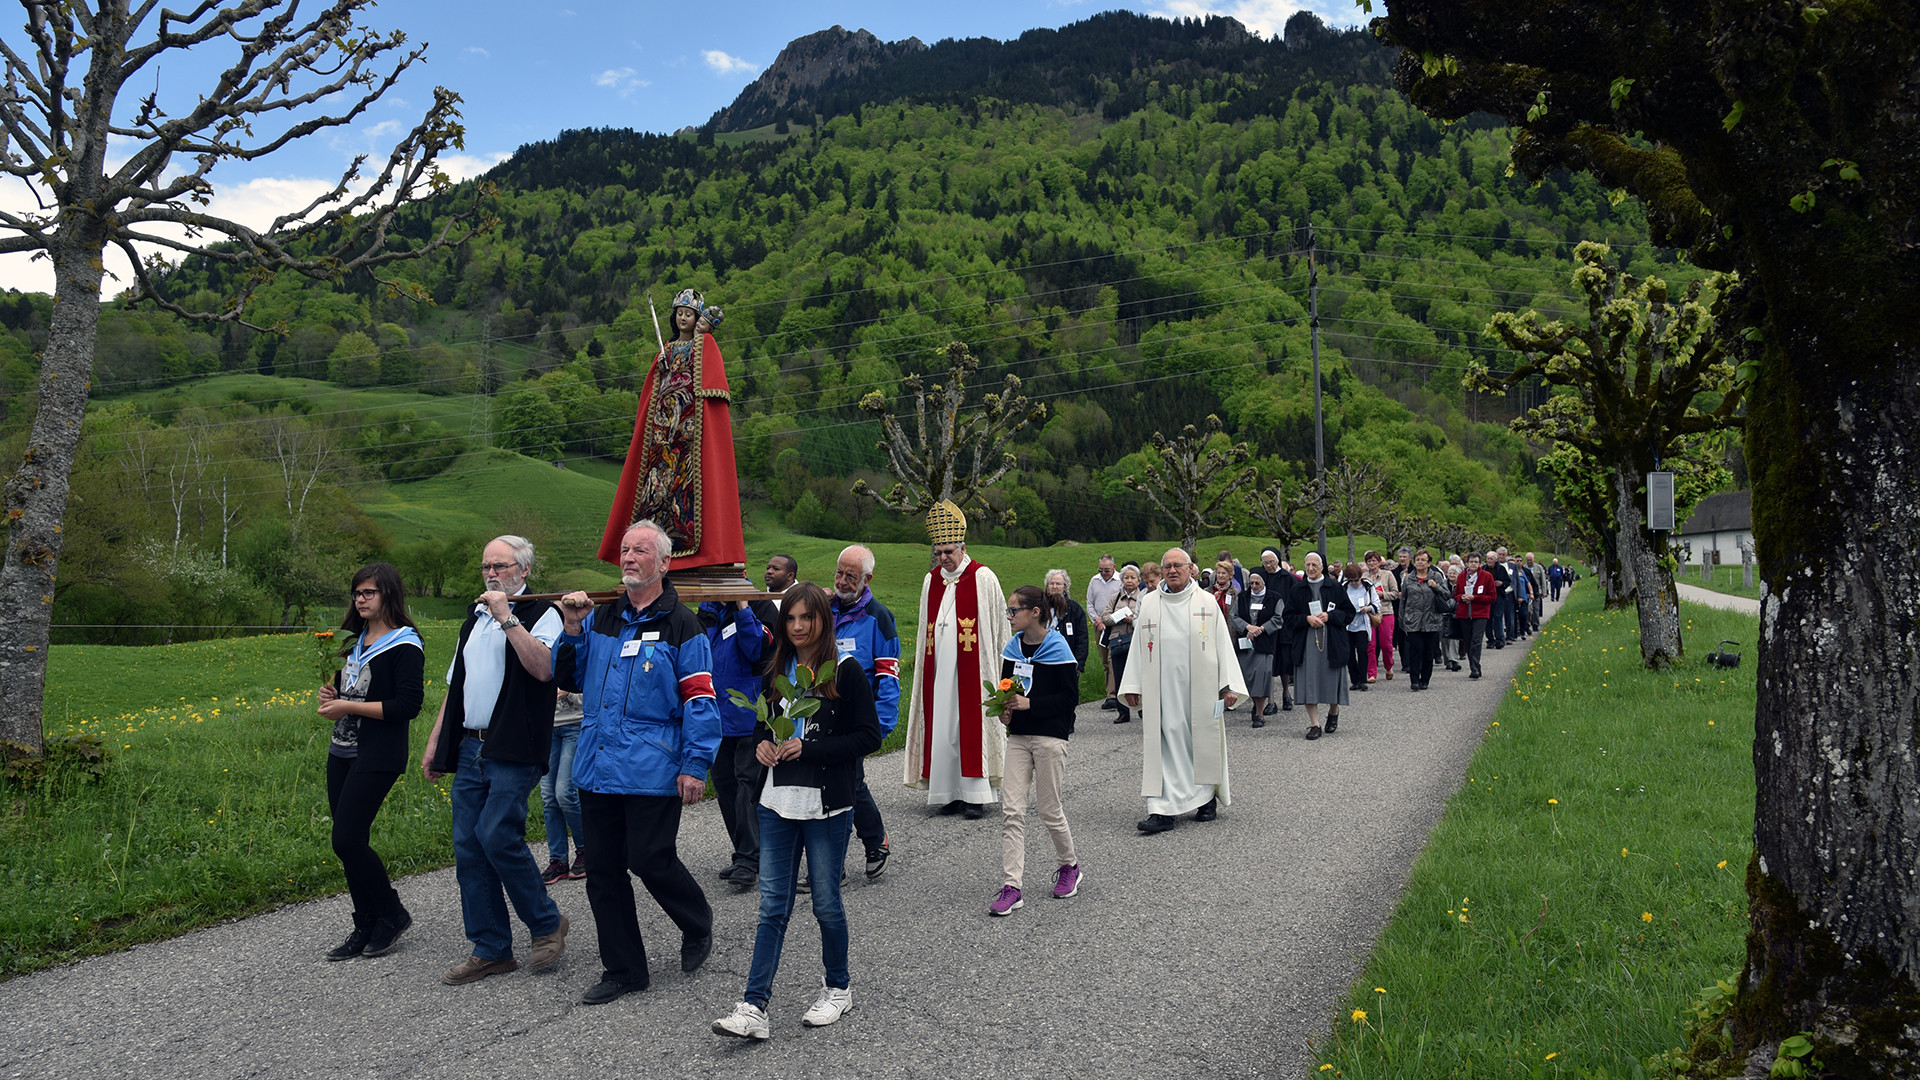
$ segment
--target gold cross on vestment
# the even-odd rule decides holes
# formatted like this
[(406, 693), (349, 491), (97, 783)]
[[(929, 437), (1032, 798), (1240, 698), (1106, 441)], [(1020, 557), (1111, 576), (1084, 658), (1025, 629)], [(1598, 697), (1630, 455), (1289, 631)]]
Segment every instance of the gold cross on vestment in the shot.
[(927, 626), (925, 653), (929, 656), (933, 656), (935, 650), (936, 624), (930, 621)]
[(972, 650), (976, 648), (978, 643), (978, 637), (974, 627), (977, 620), (962, 618), (958, 620), (960, 626), (959, 641), (963, 649)]

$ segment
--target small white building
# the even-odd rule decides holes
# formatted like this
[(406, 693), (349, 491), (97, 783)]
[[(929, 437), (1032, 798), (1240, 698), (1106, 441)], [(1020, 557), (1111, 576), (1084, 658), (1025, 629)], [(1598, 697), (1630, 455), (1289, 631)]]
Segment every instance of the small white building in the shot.
[(1691, 546), (1691, 562), (1697, 566), (1707, 557), (1718, 563), (1740, 565), (1742, 544), (1752, 544), (1751, 491), (1734, 491), (1711, 495), (1702, 500), (1670, 539), (1674, 545), (1687, 544)]

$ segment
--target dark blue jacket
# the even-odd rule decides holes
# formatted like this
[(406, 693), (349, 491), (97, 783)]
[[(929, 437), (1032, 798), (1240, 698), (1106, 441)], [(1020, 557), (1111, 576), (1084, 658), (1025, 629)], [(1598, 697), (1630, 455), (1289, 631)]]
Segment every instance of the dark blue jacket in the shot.
[(720, 716), (713, 687), (711, 654), (695, 613), (681, 604), (671, 584), (644, 610), (634, 610), (625, 593), (595, 609), (578, 635), (561, 634), (553, 649), (555, 682), (564, 690), (583, 694), (584, 717), (572, 769), (577, 787), (595, 793), (660, 796), (678, 794), (677, 778), (682, 775), (705, 779), (714, 760), (720, 739)]
[(849, 618), (837, 596), (832, 601), (836, 626), (834, 633), (840, 657), (854, 656), (869, 677), (880, 731), (883, 737), (891, 733), (897, 724), (900, 701), (899, 667), (900, 643), (894, 615), (876, 599), (868, 598), (862, 611)]
[(761, 680), (758, 670), (771, 640), (768, 631), (751, 607), (735, 609), (731, 603), (710, 601), (700, 605), (699, 616), (712, 657), (714, 687), (721, 720), (722, 737), (742, 737), (753, 734), (757, 720), (754, 710), (734, 703), (727, 691), (737, 690), (752, 700), (761, 694)]

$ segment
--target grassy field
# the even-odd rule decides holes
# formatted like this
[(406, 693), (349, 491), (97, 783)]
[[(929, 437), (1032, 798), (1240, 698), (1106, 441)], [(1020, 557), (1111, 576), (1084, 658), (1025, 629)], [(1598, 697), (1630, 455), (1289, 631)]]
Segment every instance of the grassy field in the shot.
[[(1322, 1050), (1321, 1075), (1362, 1078), (1642, 1077), (1645, 1059), (1682, 1043), (1686, 1006), (1702, 989), (1737, 971), (1744, 957), (1746, 902), (1743, 879), (1752, 848), (1754, 679), (1751, 665), (1731, 672), (1705, 666), (1700, 648), (1671, 673), (1640, 669), (1633, 611), (1603, 613), (1594, 588), (1578, 588), (1538, 641), (1488, 731), (1462, 786), (1416, 864), (1407, 890)], [(1754, 638), (1752, 617), (1689, 608), (1688, 639)]]
[(253, 374), (225, 374), (177, 384), (161, 389), (118, 394), (95, 394), (90, 403), (96, 406), (126, 401), (136, 402), (142, 412), (155, 414), (155, 418), (163, 421), (167, 410), (196, 406), (218, 406), (246, 400), (267, 409), (282, 401), (301, 402), (312, 408), (311, 416), (412, 409), (424, 420), (436, 421), (449, 428), (463, 432), (468, 428), (475, 402), (473, 395), (438, 396), (385, 387), (345, 388), (328, 382), (299, 378)]
[(1761, 583), (1756, 567), (1754, 585), (1750, 587), (1743, 586), (1743, 569), (1737, 565), (1714, 567), (1711, 577), (1701, 578), (1697, 566), (1684, 568), (1677, 578), (1677, 582), (1731, 595), (1759, 599)]

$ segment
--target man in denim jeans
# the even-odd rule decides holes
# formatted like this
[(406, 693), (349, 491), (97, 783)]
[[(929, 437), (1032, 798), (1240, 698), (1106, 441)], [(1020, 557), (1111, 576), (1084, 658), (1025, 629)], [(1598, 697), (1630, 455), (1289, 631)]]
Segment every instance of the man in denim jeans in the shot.
[(442, 974), (447, 985), (464, 985), (516, 969), (509, 902), (533, 936), (528, 966), (537, 969), (553, 965), (563, 952), (569, 924), (547, 893), (539, 868), (524, 838), (528, 797), (549, 763), (556, 701), (550, 650), (563, 629), (561, 612), (548, 602), (516, 599), (533, 565), (534, 547), (522, 537), (506, 535), (485, 545), (481, 567), (485, 589), (461, 628), (448, 679), (448, 692), (427, 743), (421, 767), (429, 780), (455, 773), (451, 802), (453, 838), (464, 923), (473, 954)]
[[(547, 771), (539, 782), (549, 859), (542, 881), (550, 886), (562, 880), (578, 880), (586, 877), (585, 849), (578, 846), (582, 837), (578, 793), (572, 779), (572, 763), (578, 743), (583, 707), (581, 695), (559, 692)], [(568, 863), (569, 836), (574, 844), (574, 859)]]

